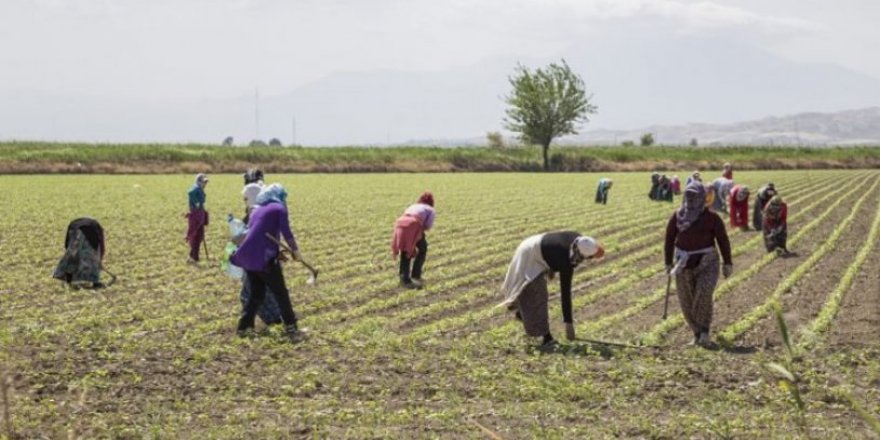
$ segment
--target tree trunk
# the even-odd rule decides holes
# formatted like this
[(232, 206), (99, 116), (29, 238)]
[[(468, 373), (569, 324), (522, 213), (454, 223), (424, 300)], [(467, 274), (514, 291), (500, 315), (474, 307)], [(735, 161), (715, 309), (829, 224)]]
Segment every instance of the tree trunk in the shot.
[(548, 154), (549, 150), (550, 142), (546, 142), (542, 145), (543, 153), (543, 157), (544, 171), (546, 172), (550, 171), (550, 167)]

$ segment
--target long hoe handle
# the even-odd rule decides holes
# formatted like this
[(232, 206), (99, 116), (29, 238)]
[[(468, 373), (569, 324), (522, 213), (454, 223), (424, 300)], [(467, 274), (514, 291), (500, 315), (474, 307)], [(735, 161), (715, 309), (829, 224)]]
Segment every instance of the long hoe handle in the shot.
[[(292, 256), (294, 255), (294, 251), (285, 243), (280, 241), (273, 236), (267, 232), (265, 235), (272, 241), (277, 244), (285, 250)], [(309, 264), (303, 260), (297, 260), (307, 268), (311, 273), (313, 280), (317, 278), (318, 271)]]
[(668, 315), (668, 305), (671, 286), (671, 274), (668, 274), (665, 299), (664, 305), (664, 309), (662, 317), (663, 320), (666, 320)]

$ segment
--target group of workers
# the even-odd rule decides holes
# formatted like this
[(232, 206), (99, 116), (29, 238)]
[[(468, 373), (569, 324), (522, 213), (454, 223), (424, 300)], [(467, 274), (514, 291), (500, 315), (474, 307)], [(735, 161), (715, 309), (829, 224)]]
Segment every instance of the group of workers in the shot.
[[(668, 275), (675, 278), (678, 298), (684, 317), (694, 334), (694, 343), (703, 346), (711, 345), (712, 296), (720, 273), (729, 278), (733, 270), (732, 253), (725, 225), (718, 212), (729, 211), (730, 227), (748, 229), (748, 186), (734, 184), (732, 167), (725, 163), (724, 174), (709, 185), (704, 184), (698, 171), (689, 176), (680, 207), (670, 217), (666, 227), (664, 257)], [(242, 306), (237, 328), (237, 335), (246, 336), (254, 334), (255, 317), (259, 316), (267, 325), (283, 323), (285, 332), (292, 342), (302, 341), (306, 336), (293, 309), (281, 266), (287, 255), (297, 261), (304, 261), (290, 225), (286, 189), (280, 184), (265, 185), (262, 170), (252, 169), (245, 173), (242, 195), (245, 206), (242, 226), (232, 233), (228, 263), (242, 269), (240, 298)], [(574, 269), (586, 261), (601, 259), (606, 251), (597, 240), (574, 231), (561, 231), (534, 235), (523, 240), (514, 253), (501, 288), (503, 303), (522, 324), (527, 335), (542, 338), (541, 348), (551, 347), (557, 343), (550, 331), (547, 280), (559, 276), (563, 319), (568, 340), (576, 339), (571, 296)], [(436, 215), (433, 193), (426, 191), (394, 221), (391, 243), (391, 257), (399, 260), (398, 276), (402, 287), (416, 289), (424, 288), (423, 271), (428, 249), (426, 234), (433, 227)], [(55, 270), (54, 277), (82, 287), (103, 287), (99, 280), (105, 248), (103, 227), (94, 219), (80, 218), (70, 223), (65, 238), (65, 253)], [(771, 182), (758, 190), (753, 211), (753, 227), (762, 231), (767, 251), (787, 255), (787, 207)], [(209, 220), (205, 189), (209, 181), (205, 174), (198, 174), (188, 193), (187, 231), (185, 238), (189, 245), (189, 263), (198, 264)], [(650, 200), (672, 201), (673, 194), (681, 193), (679, 178), (653, 173)], [(595, 203), (607, 204), (613, 181), (603, 177), (598, 184)]]

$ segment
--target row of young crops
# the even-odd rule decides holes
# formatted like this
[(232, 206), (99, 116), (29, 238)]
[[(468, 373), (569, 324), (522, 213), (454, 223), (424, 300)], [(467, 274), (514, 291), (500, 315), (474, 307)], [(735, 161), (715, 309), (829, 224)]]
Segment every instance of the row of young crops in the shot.
[[(489, 175), (270, 175), (290, 188), (291, 221), (305, 256), (322, 271), (318, 287), (305, 285), (306, 271), (290, 263), (286, 269), (294, 307), (314, 336), (303, 345), (289, 346), (273, 326), (253, 341), (234, 338), (240, 282), (226, 278), (215, 264), (187, 266), (183, 215), (188, 176), (56, 176), (0, 177), (6, 190), (0, 197), (14, 212), (0, 220), (0, 248), (10, 259), (0, 292), (0, 319), (11, 324), (0, 329), (0, 368), (14, 372), (16, 387), (13, 416), (17, 429), (26, 433), (115, 433), (123, 437), (152, 432), (173, 437), (186, 425), (207, 436), (228, 437), (254, 432), (272, 435), (385, 437), (418, 429), (424, 435), (475, 435), (469, 420), (479, 420), (504, 433), (505, 423), (538, 434), (577, 435), (614, 408), (621, 424), (604, 428), (603, 434), (648, 434), (659, 427), (642, 423), (637, 410), (684, 416), (663, 432), (700, 432), (700, 422), (686, 423), (699, 410), (669, 407), (660, 393), (638, 393), (631, 385), (608, 390), (609, 384), (626, 384), (633, 365), (647, 363), (646, 371), (663, 378), (666, 373), (640, 351), (624, 352), (609, 361), (588, 354), (596, 347), (565, 343), (560, 356), (533, 354), (518, 322), (497, 304), (496, 292), (513, 251), (523, 238), (542, 231), (572, 229), (598, 238), (608, 250), (604, 261), (580, 268), (574, 279), (574, 308), (578, 335), (653, 346), (678, 347), (685, 331), (680, 313), (659, 320), (666, 284), (662, 254), (663, 228), (676, 205), (648, 201), (645, 174), (617, 174), (608, 206), (591, 202), (597, 175), (577, 174), (551, 175), (497, 174)], [(867, 171), (738, 172), (737, 180), (754, 188), (773, 180), (789, 204), (789, 243), (800, 255), (790, 260), (765, 253), (759, 233), (729, 230), (736, 272), (716, 289), (718, 337), (729, 346), (743, 345), (743, 336), (764, 329), (774, 304), (785, 301), (818, 267), (837, 272), (835, 288), (813, 307), (815, 314), (794, 322), (802, 349), (820, 350), (847, 294), (875, 250), (880, 222), (880, 173)], [(107, 268), (120, 276), (117, 284), (101, 292), (67, 291), (48, 276), (61, 253), (66, 222), (83, 214), (98, 217), (108, 232)], [(388, 246), (393, 220), (424, 188), (434, 191), (439, 218), (429, 240), (425, 290), (400, 289)], [(242, 213), (238, 176), (214, 176), (207, 190), (212, 221), (208, 233), (209, 252), (216, 261), (226, 240), (225, 212)], [(865, 234), (847, 262), (827, 263), (859, 234)], [(551, 318), (556, 333), (562, 326), (555, 285), (551, 283)], [(763, 415), (757, 410), (749, 419), (756, 427)], [(604, 395), (605, 407), (586, 404)], [(684, 352), (701, 360), (707, 354)], [(601, 373), (593, 364), (606, 361)]]

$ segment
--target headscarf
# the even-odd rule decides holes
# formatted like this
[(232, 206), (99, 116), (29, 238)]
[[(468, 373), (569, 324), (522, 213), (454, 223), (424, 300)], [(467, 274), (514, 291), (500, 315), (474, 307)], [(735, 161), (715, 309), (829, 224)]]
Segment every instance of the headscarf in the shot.
[(750, 193), (750, 190), (748, 186), (742, 185), (744, 186), (741, 186), (736, 196), (736, 200), (741, 202), (742, 201), (747, 200)]
[(424, 191), (421, 195), (418, 200), (418, 203), (424, 204), (428, 205), (432, 207), (434, 206), (434, 199), (432, 193), (428, 191)]
[(264, 178), (263, 173), (260, 169), (249, 169), (243, 176), (245, 185), (261, 181)]
[(195, 182), (197, 185), (201, 185), (207, 183), (209, 179), (208, 179), (207, 175), (203, 173), (200, 173), (196, 175)]
[(771, 198), (766, 207), (765, 210), (766, 215), (769, 216), (776, 217), (780, 212), (784, 202), (781, 196), (776, 195)]
[(681, 208), (676, 213), (676, 222), (679, 233), (686, 230), (693, 225), (705, 209), (706, 189), (702, 183), (698, 182), (693, 182), (686, 187)]
[(717, 193), (717, 188), (713, 186), (706, 186), (705, 207), (709, 207), (713, 205), (717, 197), (721, 197)]
[(281, 184), (277, 183), (274, 183), (263, 188), (259, 194), (257, 195), (256, 202), (260, 206), (275, 202), (277, 203), (286, 204), (287, 192)]

